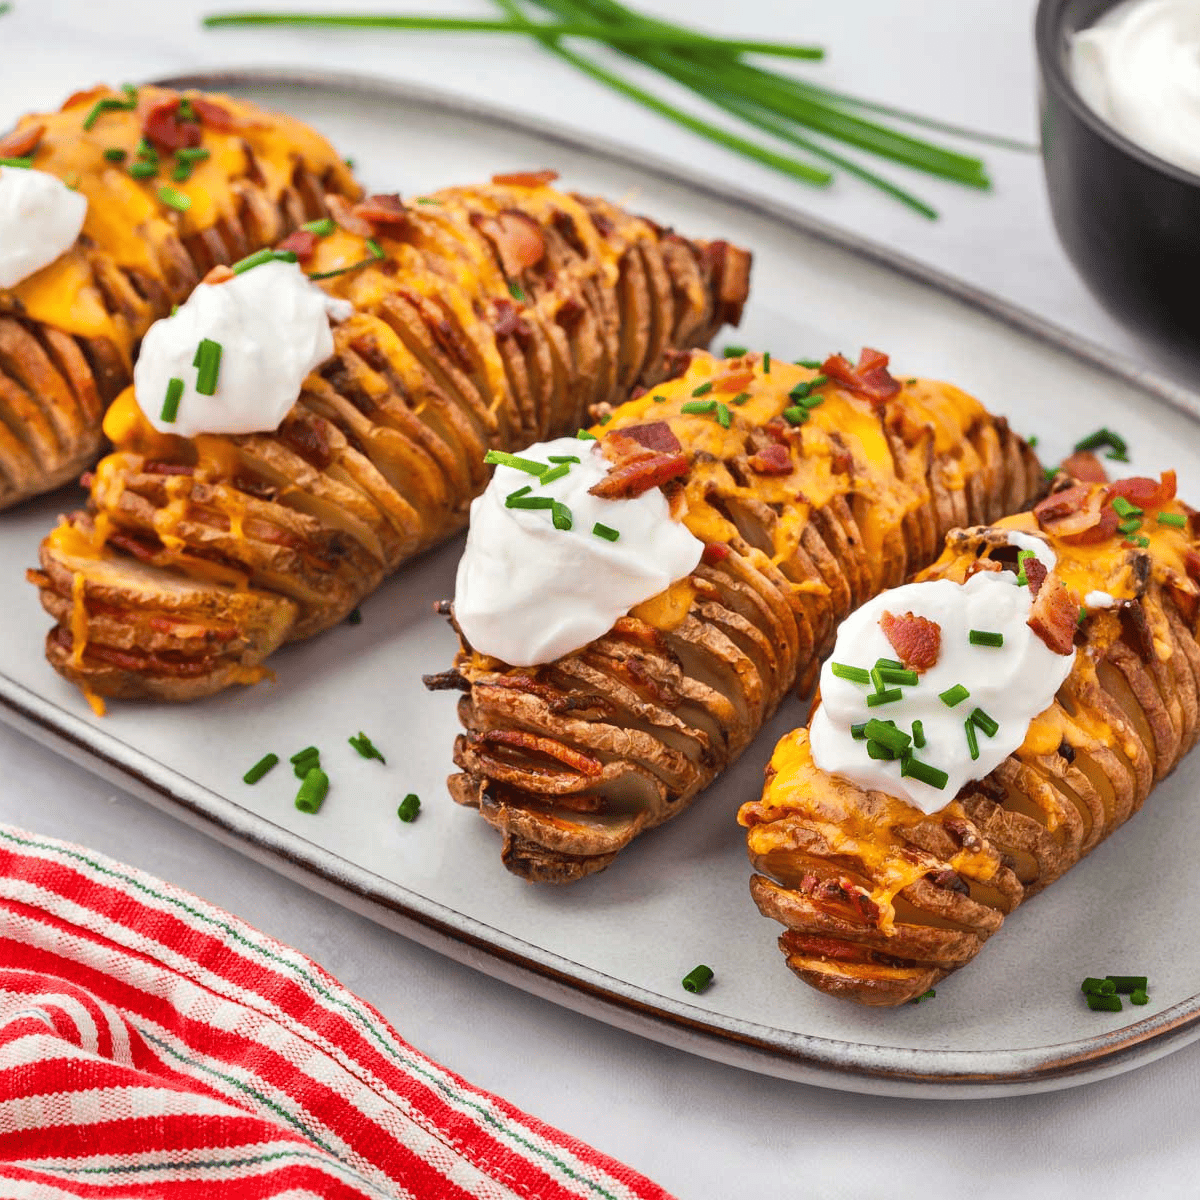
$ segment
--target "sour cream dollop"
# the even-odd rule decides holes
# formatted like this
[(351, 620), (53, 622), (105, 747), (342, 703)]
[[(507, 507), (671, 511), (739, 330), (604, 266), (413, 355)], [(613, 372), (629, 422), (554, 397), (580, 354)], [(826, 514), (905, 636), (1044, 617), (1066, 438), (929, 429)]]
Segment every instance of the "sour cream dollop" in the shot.
[[(551, 456), (574, 456), (580, 459), (565, 475), (542, 486), (534, 475), (500, 464), (484, 493), (473, 502), (467, 545), (458, 568), (454, 612), (464, 636), (474, 649), (517, 667), (550, 662), (605, 634), (628, 609), (662, 592), (698, 566), (704, 544), (670, 515), (667, 499), (658, 487), (632, 499), (612, 500), (589, 495), (589, 489), (607, 475), (609, 464), (593, 441), (561, 438), (530, 446), (520, 458), (548, 463)], [(506, 508), (506, 496), (528, 486), (530, 495), (558, 500), (571, 511), (572, 528), (555, 529), (550, 509)], [(620, 537), (612, 542), (592, 531), (597, 524), (618, 531)]]
[[(312, 283), (295, 263), (273, 260), (218, 284), (200, 284), (174, 315), (156, 322), (147, 333), (133, 374), (138, 405), (156, 431), (190, 437), (203, 433), (240, 434), (275, 431), (295, 402), (308, 373), (332, 355), (334, 347), (329, 318), (344, 319), (354, 310), (348, 302), (332, 299)], [(193, 363), (203, 338), (221, 345), (220, 369), (214, 395), (197, 393), (197, 368)], [(162, 420), (163, 405), (172, 379), (184, 381), (175, 421)]]
[(87, 198), (68, 187), (56, 177), (42, 171), (17, 167), (0, 167), (0, 287), (11, 288), (58, 258), (73, 245), (82, 229), (87, 211)]
[(1095, 25), (1074, 35), (1071, 45), (1071, 71), (1076, 87), (1091, 108), (1122, 134), (1148, 152), (1185, 169), (1200, 174), (1200, 6), (1193, 0), (1129, 0), (1111, 10)]
[[(978, 572), (963, 585), (949, 580), (918, 582), (887, 591), (851, 614), (840, 627), (834, 652), (821, 671), (821, 702), (810, 727), (811, 758), (820, 769), (845, 776), (863, 788), (878, 790), (901, 799), (928, 814), (944, 808), (967, 782), (983, 778), (1023, 743), (1032, 719), (1048, 707), (1073, 666), (1074, 654), (1057, 655), (1026, 625), (1032, 608), (1029, 587), (1019, 585), (1014, 572)], [(871, 669), (878, 658), (896, 659), (896, 653), (879, 624), (885, 610), (899, 617), (910, 612), (939, 624), (942, 644), (937, 664), (918, 676), (918, 685), (902, 687), (902, 700), (872, 708), (865, 701), (874, 688), (833, 675), (834, 662)], [(864, 740), (854, 738), (850, 727), (873, 719), (891, 721), (911, 736), (913, 720), (921, 721), (926, 745), (912, 751), (919, 761), (948, 773), (944, 789), (901, 773), (901, 762), (869, 758)], [(979, 757), (972, 760), (964, 723), (977, 707), (999, 725), (993, 737), (975, 728)], [(973, 645), (968, 638), (971, 629), (1003, 634), (1003, 646)], [(970, 694), (951, 708), (939, 696), (959, 684)], [(1042, 542), (1040, 560), (1053, 562), (1053, 552)]]

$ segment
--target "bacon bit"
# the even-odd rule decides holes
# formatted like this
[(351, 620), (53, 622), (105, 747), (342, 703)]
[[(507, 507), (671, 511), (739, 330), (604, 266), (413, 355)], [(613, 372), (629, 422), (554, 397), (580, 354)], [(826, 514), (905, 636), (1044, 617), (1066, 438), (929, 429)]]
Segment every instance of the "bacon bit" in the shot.
[(889, 356), (873, 349), (864, 347), (861, 352), (857, 366), (853, 366), (843, 355), (832, 355), (822, 364), (821, 372), (848, 389), (879, 405), (902, 391), (902, 385), (888, 371)]
[(749, 279), (751, 264), (751, 256), (748, 252), (725, 241), (713, 241), (704, 246), (703, 255), (716, 282), (716, 294), (718, 302), (718, 313), (723, 323), (737, 326), (740, 322), (749, 289)]
[(71, 94), (61, 106), (59, 110), (64, 112), (73, 107), (91, 102), (103, 96), (111, 95), (111, 90), (105, 85), (99, 85), (83, 90)]
[(191, 107), (203, 125), (217, 132), (230, 132), (241, 129), (268, 127), (262, 120), (249, 121), (237, 118), (225, 107), (211, 100), (193, 95), (190, 99)]
[(713, 381), (713, 391), (717, 393), (737, 393), (743, 390), (752, 383), (755, 377), (753, 370), (746, 370), (721, 377)]
[(0, 140), (0, 157), (22, 158), (34, 151), (45, 134), (46, 128), (45, 124), (35, 124), (22, 129), (13, 131)]
[(277, 250), (294, 252), (300, 264), (306, 264), (312, 257), (319, 243), (319, 239), (315, 233), (307, 230), (297, 229), (275, 245)]
[(409, 215), (399, 194), (374, 194), (354, 206), (355, 214), (377, 227), (383, 227), (393, 230), (404, 229), (409, 223)]
[(941, 629), (938, 623), (909, 612), (899, 617), (886, 610), (879, 622), (884, 633), (900, 660), (909, 668), (920, 673), (935, 666), (940, 656)]
[(1106, 470), (1092, 451), (1077, 451), (1065, 458), (1059, 466), (1060, 471), (1083, 483), (1108, 483), (1108, 476)]
[(501, 337), (515, 335), (526, 337), (531, 333), (531, 326), (520, 316), (516, 307), (510, 299), (498, 299), (492, 302), (496, 314), (493, 323), (493, 328), (496, 334)]
[(1104, 540), (1116, 533), (1120, 518), (1111, 505), (1105, 503), (1106, 491), (1093, 485), (1079, 484), (1051, 494), (1034, 507), (1033, 511), (1042, 530), (1073, 544), (1093, 544)]
[(1041, 588), (1032, 608), (1027, 624), (1052, 652), (1062, 655), (1073, 653), (1080, 605), (1063, 584), (1059, 582), (1053, 586)]
[(202, 130), (196, 122), (179, 120), (178, 111), (181, 102), (178, 96), (170, 95), (154, 102), (146, 108), (143, 116), (142, 127), (145, 138), (164, 154), (172, 154), (179, 149), (199, 146), (202, 137)]
[(1042, 586), (1048, 576), (1048, 571), (1045, 565), (1037, 558), (1025, 558), (1024, 568), (1031, 596), (1036, 599)]
[(325, 198), (327, 208), (338, 226), (349, 234), (369, 239), (375, 231), (372, 225), (357, 213), (345, 197), (336, 193), (330, 193)]
[(678, 378), (684, 375), (690, 367), (694, 353), (694, 351), (669, 348), (664, 352), (662, 363), (664, 373), (663, 377), (664, 381)]
[(525, 214), (515, 210), (505, 210), (492, 217), (473, 214), (471, 219), (473, 224), (491, 241), (499, 258), (504, 273), (512, 279), (542, 261), (545, 255), (545, 240), (540, 226)]
[(209, 285), (218, 285), (229, 281), (236, 277), (234, 272), (228, 265), (222, 264), (218, 264), (210, 269), (206, 274), (202, 282)]
[(490, 730), (469, 735), (473, 744), (498, 745), (540, 754), (562, 763), (570, 769), (588, 777), (596, 777), (602, 773), (603, 767), (600, 761), (591, 756), (575, 750), (554, 739), (538, 736), (519, 730)]
[(1110, 485), (1107, 490), (1108, 499), (1122, 497), (1138, 507), (1147, 508), (1159, 507), (1173, 499), (1176, 493), (1176, 474), (1173, 469), (1162, 473), (1159, 481), (1143, 477), (1133, 477), (1117, 481)]
[(504, 173), (495, 174), (490, 178), (493, 184), (499, 186), (532, 187), (545, 187), (559, 178), (559, 173), (551, 168), (537, 171)]
[(687, 475), (692, 462), (687, 454), (652, 453), (613, 467), (607, 475), (589, 490), (589, 494), (606, 499), (630, 499), (641, 495), (653, 488), (660, 487), (668, 481)]
[(584, 314), (585, 310), (583, 305), (578, 301), (572, 298), (567, 298), (559, 307), (555, 316), (556, 322), (566, 330), (570, 330)]
[(324, 470), (333, 461), (334, 455), (329, 436), (329, 428), (326, 422), (319, 418), (294, 410), (281, 425), (277, 436), (282, 443), (307, 462), (319, 470)]
[(706, 543), (702, 555), (702, 561), (708, 565), (716, 565), (728, 557), (731, 552), (728, 546), (722, 543)]
[(749, 458), (748, 465), (756, 473), (766, 475), (784, 475), (791, 474), (794, 468), (790, 451), (786, 445), (776, 442), (762, 448)]
[(626, 426), (612, 432), (604, 439), (606, 444), (611, 444), (620, 459), (627, 456), (621, 452), (620, 439), (627, 439), (637, 443), (638, 447), (661, 453), (676, 454), (682, 450), (681, 444), (666, 421), (656, 421), (636, 425)]

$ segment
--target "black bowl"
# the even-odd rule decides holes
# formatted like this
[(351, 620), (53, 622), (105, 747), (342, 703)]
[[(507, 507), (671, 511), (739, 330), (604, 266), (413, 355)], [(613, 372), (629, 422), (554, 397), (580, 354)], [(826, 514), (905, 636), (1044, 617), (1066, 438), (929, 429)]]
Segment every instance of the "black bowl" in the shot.
[(1200, 348), (1200, 177), (1146, 153), (1103, 121), (1082, 99), (1069, 76), (1067, 46), (1070, 35), (1093, 24), (1119, 0), (1040, 0), (1036, 18), (1036, 41), (1039, 64), (1043, 162), (1054, 221), (1064, 248), (1094, 294), (1116, 317), (1149, 338), (1186, 353)]

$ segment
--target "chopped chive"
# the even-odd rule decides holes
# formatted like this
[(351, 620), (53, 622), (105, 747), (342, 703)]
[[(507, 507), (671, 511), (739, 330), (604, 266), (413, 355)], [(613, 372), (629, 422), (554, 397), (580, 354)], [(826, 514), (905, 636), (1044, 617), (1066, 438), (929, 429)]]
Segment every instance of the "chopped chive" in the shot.
[(1149, 1002), (1148, 992), (1144, 989), (1135, 989), (1130, 995), (1130, 1003), (1139, 1006), (1145, 1005)]
[(0, 167), (7, 167), (21, 169), (31, 169), (33, 161), (32, 156), (27, 156), (23, 157), (0, 157)]
[(360, 730), (356, 737), (348, 737), (348, 742), (362, 758), (375, 759), (386, 765), (386, 759), (374, 745), (369, 737)]
[(1108, 447), (1118, 456), (1127, 456), (1128, 446), (1124, 439), (1107, 428), (1102, 428), (1082, 439), (1073, 446), (1075, 451), (1085, 451)]
[(184, 389), (184, 380), (177, 378), (171, 378), (167, 387), (160, 415), (162, 422), (173, 423), (176, 419), (180, 402)]
[(336, 228), (336, 223), (332, 218), (328, 217), (306, 222), (299, 227), (301, 231), (309, 232), (319, 237), (323, 237), (328, 236), (334, 232)]
[(851, 724), (850, 729), (852, 737), (857, 740), (863, 740), (867, 737), (865, 731), (867, 722)]
[(210, 396), (215, 394), (218, 381), (223, 350), (221, 344), (205, 337), (199, 344), (194, 364), (198, 368), (196, 390), (198, 394)]
[(382, 259), (386, 257), (385, 253), (379, 243), (374, 239), (367, 239), (365, 243), (367, 249), (374, 259)]
[(131, 177), (141, 180), (152, 178), (157, 174), (158, 167), (156, 163), (136, 162), (129, 166), (128, 173)]
[(354, 626), (360, 625), (363, 619), (362, 614), (360, 609), (356, 607), (349, 613), (345, 619), (347, 624)]
[(866, 702), (869, 707), (874, 707), (898, 701), (903, 698), (903, 694), (900, 688), (895, 688), (868, 694), (866, 697)]
[(397, 808), (397, 815), (400, 820), (406, 823), (410, 823), (414, 821), (420, 811), (420, 799), (415, 793), (408, 793)]
[(823, 374), (819, 374), (809, 381), (809, 388), (815, 390), (829, 381), (829, 377)]
[(521, 303), (527, 302), (527, 298), (526, 294), (519, 284), (515, 282), (510, 282), (508, 286), (509, 292), (513, 299)]
[(293, 768), (296, 778), (304, 780), (310, 771), (320, 767), (319, 755), (314, 754), (296, 762)]
[(555, 528), (561, 530), (570, 530), (573, 525), (573, 519), (571, 511), (566, 505), (554, 499), (552, 503), (552, 521)]
[(989, 737), (994, 737), (999, 728), (998, 723), (981, 708), (977, 707), (971, 711), (969, 720)]
[(881, 692), (885, 690), (886, 684), (882, 676), (881, 669), (877, 666), (869, 670), (870, 680), (876, 692)]
[(723, 357), (727, 359), (738, 358), (742, 357), (748, 353), (748, 348), (743, 346), (733, 345), (726, 345), (723, 350)]
[(277, 259), (277, 252), (270, 249), (264, 249), (256, 252), (231, 265), (231, 269), (234, 274), (240, 274)]
[(1081, 991), (1087, 994), (1114, 994), (1116, 990), (1115, 984), (1108, 978), (1102, 979), (1095, 977), (1086, 977), (1081, 984)]
[(268, 753), (248, 770), (243, 777), (243, 782), (251, 785), (256, 783), (278, 764), (279, 758), (277, 754)]
[(1003, 633), (978, 630), (969, 630), (969, 644), (996, 648), (1004, 646)]
[(857, 683), (866, 684), (871, 682), (870, 672), (863, 668), (833, 662), (829, 665), (833, 676)]
[(820, 406), (824, 403), (826, 398), (821, 394), (807, 396), (800, 401), (801, 406), (810, 411), (815, 408)]
[(524, 458), (505, 452), (497, 450), (489, 450), (485, 455), (484, 463), (490, 465), (503, 465), (535, 475), (540, 476), (547, 471), (547, 464)]
[(307, 758), (318, 756), (320, 752), (318, 747), (311, 745), (297, 752), (289, 758), (289, 763), (295, 764)]
[(184, 97), (179, 102), (177, 109), (177, 115), (180, 120), (194, 122), (200, 120), (189, 98)]
[(821, 360), (807, 359), (796, 360), (796, 364), (805, 368), (815, 370), (819, 370), (822, 365)]
[(731, 427), (732, 415), (727, 405), (723, 403), (718, 402), (716, 408), (716, 415), (718, 423), (727, 430)]
[(799, 400), (807, 397), (811, 390), (811, 384), (807, 381), (801, 381), (789, 391), (789, 397)]
[(1185, 514), (1165, 512), (1160, 512), (1156, 518), (1158, 524), (1175, 527), (1182, 528), (1187, 525), (1188, 519)]
[(898, 660), (882, 657), (876, 659), (874, 666), (878, 668), (904, 669), (904, 664)]
[(919, 749), (924, 748), (926, 744), (926, 741), (922, 722), (918, 719), (913, 721), (912, 726), (912, 738), (914, 746)]
[(915, 686), (919, 683), (918, 674), (910, 669), (886, 667), (876, 667), (884, 684)]
[(1089, 1008), (1094, 1011), (1100, 1011), (1121, 1012), (1123, 1007), (1120, 997), (1115, 995), (1099, 994), (1086, 994), (1086, 1001)]
[(896, 753), (892, 749), (873, 739), (868, 739), (866, 745), (866, 749), (869, 757), (874, 760), (883, 761), (893, 761), (896, 757)]
[(539, 478), (539, 486), (543, 486), (560, 478), (568, 474), (570, 470), (570, 464), (566, 463), (562, 463), (545, 471)]
[(714, 412), (716, 407), (716, 400), (696, 400), (684, 403), (681, 407), (681, 413), (692, 415), (700, 415)]
[(1123, 496), (1117, 496), (1112, 501), (1112, 506), (1119, 516), (1123, 518), (1134, 517), (1139, 517), (1144, 515), (1144, 510), (1133, 504)]
[(319, 767), (315, 767), (306, 774), (295, 799), (295, 807), (304, 813), (314, 814), (319, 810), (327, 794), (329, 786), (329, 777)]
[(598, 423), (602, 426), (607, 425), (612, 419), (612, 413), (604, 413), (598, 418)]
[(174, 182), (186, 182), (190, 179), (193, 168), (191, 164), (187, 163), (180, 163), (173, 168), (171, 177)]
[(1140, 517), (1135, 517), (1119, 522), (1117, 527), (1119, 532), (1126, 535), (1136, 532), (1141, 527), (1142, 521)]
[(962, 684), (957, 684), (938, 695), (940, 700), (949, 707), (953, 708), (962, 701), (969, 697), (970, 693)]
[(782, 414), (789, 424), (796, 426), (804, 424), (809, 418), (809, 412), (805, 407), (797, 405), (789, 407), (784, 409)]
[[(325, 272), (311, 273), (306, 276), (311, 280), (318, 281), (336, 277), (355, 271), (372, 264), (377, 260), (371, 256), (343, 267)], [(285, 254), (291, 254), (292, 258), (287, 258), (286, 261), (297, 261), (294, 252), (274, 252), (273, 257), (279, 260), (284, 260)]]
[(182, 213), (188, 211), (192, 203), (189, 197), (169, 186), (163, 185), (158, 188), (157, 193), (158, 198), (161, 202), (174, 210)]
[(909, 756), (902, 761), (901, 768), (901, 775), (915, 779), (939, 790), (944, 790), (949, 778), (948, 773), (927, 763), (922, 762), (914, 757)]
[(771, 370), (771, 355), (769, 351), (764, 351), (762, 358), (762, 366), (764, 374), (769, 374)]
[(1144, 536), (1139, 536), (1131, 540), (1137, 545), (1142, 548), (1148, 547), (1150, 543), (1148, 537)]
[(578, 440), (583, 440), (598, 441), (597, 436), (586, 430), (581, 428), (577, 431), (576, 438)]
[(176, 159), (184, 162), (197, 163), (207, 160), (211, 156), (211, 152), (208, 148), (200, 147), (185, 147), (175, 151), (174, 155)]
[(705, 395), (711, 391), (713, 387), (713, 381), (706, 381), (695, 388), (692, 392), (692, 397), (697, 397)]
[(975, 725), (972, 719), (968, 717), (964, 725), (970, 756), (973, 761), (978, 760), (979, 756), (979, 751), (977, 737), (975, 730)]
[(532, 492), (532, 485), (528, 485), (508, 494), (505, 502), (507, 507), (513, 507), (516, 500)]
[(157, 149), (144, 137), (142, 137), (135, 148), (135, 154), (137, 159), (158, 165), (159, 161), (159, 154)]
[(750, 399), (750, 393), (746, 392), (740, 392), (728, 402), (732, 405), (741, 407)]
[(617, 541), (620, 536), (619, 531), (601, 523), (598, 522), (594, 524), (592, 531), (593, 534), (611, 542)]
[(1028, 586), (1028, 578), (1026, 573), (1025, 564), (1030, 558), (1036, 558), (1036, 554), (1030, 550), (1018, 550), (1018, 564), (1019, 568), (1017, 576), (1017, 584), (1020, 586)]
[(424, 205), (432, 205), (437, 206), (441, 203), (438, 199), (429, 197), (416, 197), (416, 203)]
[(111, 147), (104, 151), (103, 156), (106, 161), (117, 163), (123, 163), (127, 157), (127, 152), (119, 147)]
[(890, 723), (886, 723), (877, 719), (870, 719), (865, 724), (865, 732), (867, 737), (898, 753), (909, 748), (912, 742), (910, 736)]
[(1126, 994), (1138, 990), (1146, 991), (1148, 984), (1148, 976), (1124, 976), (1106, 975), (1105, 980), (1112, 983), (1116, 992)]
[(127, 100), (118, 100), (111, 97), (97, 100), (85, 118), (82, 126), (85, 131), (91, 131), (99, 118), (103, 113), (117, 110), (128, 111), (135, 105)]
[(681, 982), (685, 991), (693, 994), (702, 992), (707, 989), (714, 977), (713, 969), (705, 965), (698, 965), (685, 976)]
[(662, 395), (655, 395), (653, 398), (653, 402), (657, 404), (665, 403), (667, 401), (667, 397)]
[(579, 457), (574, 455), (549, 455), (548, 460), (553, 463), (570, 463), (579, 464), (581, 461)]
[(927, 999), (936, 998), (936, 989), (930, 988), (925, 992), (911, 1000), (910, 1003), (914, 1004), (918, 1004)]
[(550, 496), (529, 496), (510, 494), (506, 501), (506, 507), (521, 509), (552, 509), (556, 502)]

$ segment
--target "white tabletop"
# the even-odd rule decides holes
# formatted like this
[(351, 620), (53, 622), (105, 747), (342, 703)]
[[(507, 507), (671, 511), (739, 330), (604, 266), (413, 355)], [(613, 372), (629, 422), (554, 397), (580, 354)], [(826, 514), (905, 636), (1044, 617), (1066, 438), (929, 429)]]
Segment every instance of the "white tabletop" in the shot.
[[(429, 952), (271, 873), (0, 727), (0, 819), (89, 845), (193, 890), (312, 956), (383, 1012), (408, 1040), (461, 1074), (640, 1169), (686, 1200), (764, 1196), (909, 1197), (933, 1191), (977, 1197), (1053, 1194), (1076, 1196), (1196, 1196), (1199, 1153), (1193, 1114), (1200, 1092), (1200, 1044), (1107, 1082), (1037, 1096), (970, 1102), (877, 1099), (790, 1084), (691, 1057), (568, 1012)], [(18, 0), (0, 27), (0, 129), (25, 110), (52, 107), (83, 86), (231, 65), (323, 66), (430, 84), (558, 120), (739, 181), (960, 277), (1112, 349), (1200, 386), (1200, 369), (1182, 360), (1165, 363), (1109, 318), (1080, 282), (1054, 238), (1037, 156), (989, 149), (995, 189), (983, 195), (884, 166), (942, 210), (939, 222), (928, 222), (851, 180), (820, 192), (758, 169), (649, 115), (518, 40), (376, 33), (202, 30), (198, 19), (220, 0)], [(821, 42), (832, 53), (811, 75), (828, 85), (1025, 140), (1037, 140), (1032, 0), (847, 0), (802, 6), (791, 0), (656, 0), (655, 10), (722, 33)], [(391, 0), (391, 4), (322, 0), (295, 8), (492, 14), (483, 0)]]

